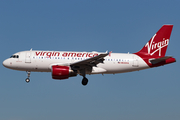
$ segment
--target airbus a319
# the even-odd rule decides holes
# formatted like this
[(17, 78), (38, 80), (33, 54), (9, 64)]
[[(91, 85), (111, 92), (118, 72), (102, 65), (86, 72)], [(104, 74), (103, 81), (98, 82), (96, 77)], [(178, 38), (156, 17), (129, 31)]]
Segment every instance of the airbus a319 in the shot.
[(87, 85), (88, 81), (86, 77), (87, 74), (112, 74), (129, 72), (141, 70), (160, 66), (176, 62), (176, 59), (171, 56), (165, 56), (166, 52), (168, 46), (173, 25), (163, 25), (159, 30), (145, 45), (140, 51), (132, 54), (105, 52), (81, 52), (59, 51), (46, 51), (36, 50), (24, 51), (13, 54), (10, 58), (6, 59), (2, 64), (7, 68), (15, 70), (26, 71), (28, 76), (25, 81), (28, 83), (30, 81), (29, 77), (31, 72), (51, 72), (53, 79), (62, 80), (79, 75), (83, 76), (82, 83), (83, 85)]

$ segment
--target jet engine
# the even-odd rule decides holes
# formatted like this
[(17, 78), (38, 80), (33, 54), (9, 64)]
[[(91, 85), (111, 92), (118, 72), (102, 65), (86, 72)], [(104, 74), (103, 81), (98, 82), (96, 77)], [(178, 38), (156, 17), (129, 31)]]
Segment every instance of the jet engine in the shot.
[(59, 80), (64, 79), (68, 79), (70, 77), (77, 76), (77, 73), (72, 70), (71, 70), (69, 66), (63, 66), (55, 65), (51, 67), (53, 68), (51, 70), (52, 74), (52, 78), (55, 79), (61, 79)]

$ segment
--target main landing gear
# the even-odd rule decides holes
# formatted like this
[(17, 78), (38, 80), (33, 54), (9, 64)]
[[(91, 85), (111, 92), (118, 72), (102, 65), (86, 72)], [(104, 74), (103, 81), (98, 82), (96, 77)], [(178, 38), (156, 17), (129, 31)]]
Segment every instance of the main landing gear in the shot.
[(28, 84), (30, 81), (29, 76), (30, 78), (30, 73), (32, 72), (28, 71), (27, 72), (28, 79), (27, 77), (25, 80)]
[(86, 86), (88, 82), (88, 79), (85, 77), (83, 77), (82, 81), (82, 85)]
[(80, 74), (82, 77), (83, 75), (82, 83), (81, 81), (82, 85), (86, 86), (88, 83), (88, 79), (86, 77), (86, 69), (81, 69)]

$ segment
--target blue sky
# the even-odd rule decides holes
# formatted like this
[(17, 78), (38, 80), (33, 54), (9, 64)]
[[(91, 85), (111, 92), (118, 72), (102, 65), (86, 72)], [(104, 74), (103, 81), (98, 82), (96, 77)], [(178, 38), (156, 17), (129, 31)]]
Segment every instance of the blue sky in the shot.
[(36, 1), (36, 0), (27, 1), (19, 0), (2, 0), (0, 3), (0, 48), (1, 54), (0, 61), (2, 62), (16, 52), (33, 49), (38, 50), (81, 51), (95, 51), (104, 52), (107, 50), (115, 52), (127, 53), (128, 52), (133, 53), (139, 51), (143, 46), (159, 29), (164, 24), (173, 24), (174, 26), (171, 36), (170, 43), (167, 50), (167, 55), (173, 55), (177, 60), (177, 62), (169, 65), (136, 72), (112, 75), (95, 75), (87, 76), (89, 80), (89, 84), (85, 87), (81, 85), (81, 76), (76, 77), (61, 81), (56, 81), (51, 78), (51, 73), (31, 73), (31, 82), (27, 84), (25, 81), (26, 76), (26, 72), (12, 70), (5, 68), (1, 65), (0, 70), (1, 74), (0, 85), (0, 119), (7, 120), (47, 120), (51, 119), (55, 120), (59, 119), (72, 120), (101, 120), (99, 119), (107, 120), (111, 119), (116, 120), (153, 120), (151, 119), (167, 120), (171, 119), (175, 120), (179, 120), (180, 116), (180, 95), (179, 52), (179, 44), (180, 18), (179, 14), (180, 8), (180, 4), (179, 0), (153, 0), (149, 1), (141, 0), (133, 0), (125, 1), (113, 0), (109, 1), (97, 0), (68, 0), (64, 1), (52, 0), (51, 1), (43, 0)]

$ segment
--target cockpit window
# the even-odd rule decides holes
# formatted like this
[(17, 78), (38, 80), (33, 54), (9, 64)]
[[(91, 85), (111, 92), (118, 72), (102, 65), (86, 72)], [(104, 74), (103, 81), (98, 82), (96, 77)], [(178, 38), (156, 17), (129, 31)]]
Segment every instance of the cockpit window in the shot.
[(19, 55), (13, 55), (9, 58), (19, 58)]

